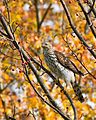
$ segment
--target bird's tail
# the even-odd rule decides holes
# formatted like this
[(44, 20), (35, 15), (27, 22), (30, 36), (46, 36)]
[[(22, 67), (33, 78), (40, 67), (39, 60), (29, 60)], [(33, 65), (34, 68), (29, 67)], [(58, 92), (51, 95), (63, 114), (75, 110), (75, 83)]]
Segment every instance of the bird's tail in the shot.
[(78, 98), (78, 99), (81, 103), (84, 102), (84, 98), (82, 94), (82, 90), (81, 92), (80, 87), (76, 82), (73, 83), (72, 81), (71, 83), (75, 93)]

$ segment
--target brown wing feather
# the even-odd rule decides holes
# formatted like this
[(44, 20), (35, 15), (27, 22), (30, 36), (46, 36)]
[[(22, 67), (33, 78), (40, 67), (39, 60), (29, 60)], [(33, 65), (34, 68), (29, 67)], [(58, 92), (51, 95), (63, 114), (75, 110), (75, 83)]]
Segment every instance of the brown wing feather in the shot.
[(56, 51), (54, 51), (55, 55), (56, 55), (57, 59), (61, 65), (70, 70), (77, 74), (81, 75), (85, 75), (80, 71), (79, 71), (73, 62), (67, 57), (65, 57), (63, 53)]

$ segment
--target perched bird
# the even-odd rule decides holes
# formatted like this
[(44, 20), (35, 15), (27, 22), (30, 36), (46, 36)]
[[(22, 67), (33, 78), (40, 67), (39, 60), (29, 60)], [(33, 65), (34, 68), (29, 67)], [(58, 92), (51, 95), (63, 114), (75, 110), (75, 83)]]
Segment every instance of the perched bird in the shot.
[(65, 57), (66, 56), (62, 53), (53, 49), (52, 45), (48, 42), (44, 41), (46, 42), (43, 42), (42, 46), (43, 48), (43, 52), (45, 59), (45, 61), (47, 65), (52, 72), (56, 77), (56, 79), (63, 79), (67, 85), (68, 85), (70, 82), (72, 86), (76, 95), (77, 97), (78, 95), (78, 99), (80, 102), (84, 102), (84, 99), (81, 91), (79, 86), (76, 82), (75, 78), (75, 74), (78, 74), (82, 76), (85, 75), (80, 71), (79, 71), (75, 65), (69, 58)]

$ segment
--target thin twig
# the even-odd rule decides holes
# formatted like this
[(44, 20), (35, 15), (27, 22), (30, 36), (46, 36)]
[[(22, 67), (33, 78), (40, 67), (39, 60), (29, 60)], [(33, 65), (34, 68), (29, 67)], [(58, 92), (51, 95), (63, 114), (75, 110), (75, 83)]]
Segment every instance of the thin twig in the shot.
[(87, 14), (88, 14), (92, 13), (90, 12), (93, 11), (95, 3), (95, 0), (93, 0), (93, 2), (91, 6), (90, 4), (90, 9), (89, 9)]
[(43, 16), (42, 19), (39, 24), (39, 30), (41, 26), (49, 10), (52, 4), (50, 3), (48, 7)]
[(8, 117), (7, 113), (6, 115), (6, 110), (5, 103), (2, 98), (1, 95), (0, 97), (2, 104), (4, 111), (5, 119), (8, 120), (9, 120)]
[(4, 88), (0, 90), (0, 94), (10, 86), (10, 84), (11, 84), (15, 81), (13, 80), (9, 82)]

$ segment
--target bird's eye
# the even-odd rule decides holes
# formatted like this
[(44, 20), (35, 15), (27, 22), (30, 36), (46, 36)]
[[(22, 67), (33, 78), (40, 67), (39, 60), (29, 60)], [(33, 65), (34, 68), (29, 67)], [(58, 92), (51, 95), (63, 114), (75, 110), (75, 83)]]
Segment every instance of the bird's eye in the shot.
[(44, 44), (47, 45), (47, 43)]

